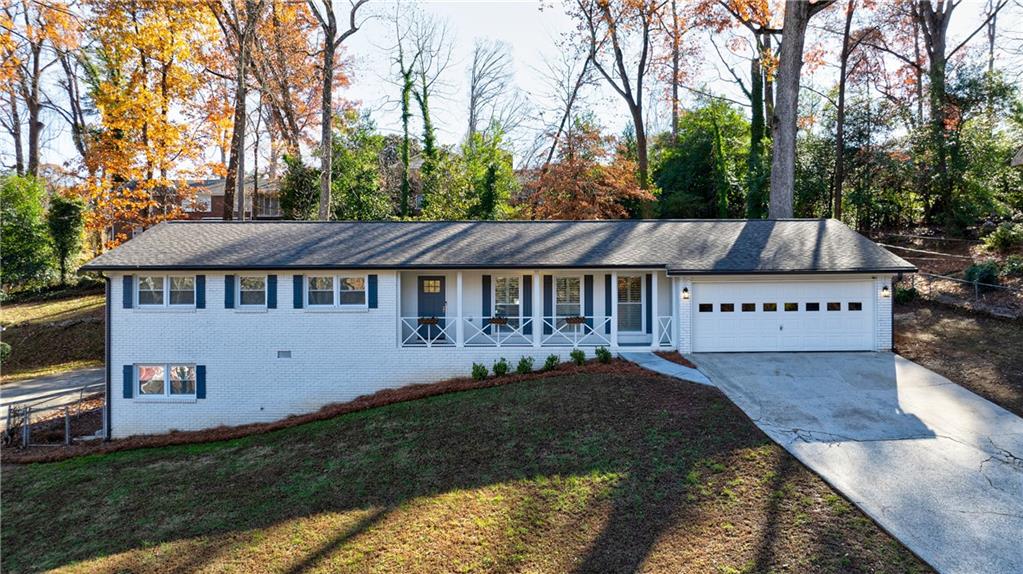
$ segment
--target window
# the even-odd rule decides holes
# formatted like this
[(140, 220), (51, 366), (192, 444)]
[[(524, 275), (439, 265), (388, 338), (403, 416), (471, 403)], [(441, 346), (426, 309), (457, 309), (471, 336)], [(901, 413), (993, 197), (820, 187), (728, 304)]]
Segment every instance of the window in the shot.
[(798, 311), (799, 307), (798, 303), (785, 303), (784, 306), (784, 311), (789, 312)]
[(762, 306), (762, 310), (765, 312), (776, 312), (777, 310), (777, 304), (775, 303), (763, 303)]
[(861, 311), (862, 309), (862, 303), (860, 302), (849, 302), (848, 305), (848, 310), (851, 311)]
[[(310, 276), (307, 281), (307, 300), (310, 307), (363, 308), (367, 306), (366, 278), (364, 275), (348, 276)], [(439, 280), (437, 290), (431, 292), (439, 292)]]
[(308, 304), (311, 306), (333, 306), (334, 302), (334, 292), (333, 277), (327, 276), (310, 276), (308, 279), (308, 288), (307, 292)]
[(194, 396), (196, 392), (196, 369), (194, 365), (186, 364), (148, 364), (136, 366), (139, 397), (167, 397)]
[(712, 312), (713, 310), (713, 306), (714, 305), (710, 304), (701, 303), (700, 305), (699, 303), (699, 312), (703, 313), (708, 312)]
[(839, 302), (828, 302), (826, 307), (828, 312), (829, 311), (840, 311), (841, 309), (841, 303)]
[(622, 332), (641, 332), (643, 328), (643, 276), (619, 276), (617, 280), (618, 292), (617, 298), (618, 308), (618, 329)]
[(730, 303), (723, 303), (721, 304), (720, 305), (720, 311), (723, 312), (734, 312), (734, 304)]
[(513, 318), (517, 319), (520, 315), (520, 277), (496, 277), (493, 284), (494, 294), (494, 315), (500, 317)]
[(138, 301), (139, 305), (163, 306), (164, 302), (164, 288), (165, 278), (162, 276), (140, 276), (138, 279)]
[(339, 302), (340, 306), (366, 306), (366, 281), (364, 276), (343, 276), (339, 278)]
[(815, 311), (815, 312), (820, 310), (820, 304), (817, 302), (811, 302), (805, 304), (805, 310), (808, 311)]
[(438, 279), (425, 279), (422, 281), (423, 289), (423, 293), (440, 293), (441, 289), (441, 281)]
[(753, 303), (743, 303), (741, 306), (741, 311), (744, 312), (755, 312), (757, 306)]
[(555, 314), (560, 317), (573, 317), (581, 315), (581, 298), (580, 279), (577, 277), (556, 277), (556, 305)]
[(195, 276), (173, 276), (143, 275), (138, 277), (137, 300), (139, 305), (151, 307), (164, 306), (195, 306)]
[(240, 306), (266, 306), (266, 276), (241, 276), (239, 279), (239, 300)]

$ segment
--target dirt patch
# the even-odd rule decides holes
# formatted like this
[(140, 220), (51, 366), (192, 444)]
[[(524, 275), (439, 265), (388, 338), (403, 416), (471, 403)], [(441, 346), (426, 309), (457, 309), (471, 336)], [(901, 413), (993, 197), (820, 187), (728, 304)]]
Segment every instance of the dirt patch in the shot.
[(895, 344), (899, 354), (943, 375), (951, 380), (1018, 415), (1023, 416), (1023, 321), (998, 318), (923, 301), (905, 305), (897, 305), (895, 311)]
[(677, 351), (655, 351), (654, 354), (668, 361), (693, 369), (697, 369), (696, 365), (684, 357)]
[(645, 375), (649, 372), (629, 362), (617, 359), (605, 364), (592, 359), (580, 367), (568, 362), (548, 371), (539, 371), (525, 375), (513, 374), (500, 377), (492, 376), (480, 381), (466, 377), (428, 384), (411, 385), (395, 389), (386, 389), (343, 403), (331, 404), (311, 413), (293, 416), (269, 423), (257, 423), (235, 426), (224, 426), (198, 431), (179, 431), (158, 435), (143, 435), (103, 442), (82, 443), (66, 447), (33, 447), (18, 450), (4, 449), (0, 454), (0, 461), (5, 464), (51, 462), (89, 454), (116, 452), (125, 450), (228, 440), (298, 426), (306, 423), (334, 418), (340, 415), (433, 396), (469, 390), (499, 386), (524, 381), (576, 374), (622, 374)]

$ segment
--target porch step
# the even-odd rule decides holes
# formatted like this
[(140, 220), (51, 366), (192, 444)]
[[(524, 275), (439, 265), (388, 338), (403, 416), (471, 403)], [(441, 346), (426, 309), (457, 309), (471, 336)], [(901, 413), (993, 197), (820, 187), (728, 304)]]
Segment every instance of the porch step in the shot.
[(642, 367), (664, 375), (695, 383), (711, 386), (715, 386), (709, 378), (697, 369), (690, 368), (664, 359), (651, 352), (619, 352), (619, 356), (625, 360), (632, 362)]

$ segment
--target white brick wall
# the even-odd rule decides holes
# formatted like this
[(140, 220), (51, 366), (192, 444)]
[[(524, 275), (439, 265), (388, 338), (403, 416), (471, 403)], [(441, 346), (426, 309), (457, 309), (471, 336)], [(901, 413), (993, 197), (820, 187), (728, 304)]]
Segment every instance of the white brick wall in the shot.
[[(892, 285), (892, 275), (874, 277), (874, 291), (876, 299), (875, 312), (876, 337), (875, 335), (876, 350), (880, 351), (891, 350), (893, 329), (892, 318), (892, 308), (894, 297), (894, 291)], [(888, 297), (883, 297), (882, 292), (886, 286), (888, 290)]]

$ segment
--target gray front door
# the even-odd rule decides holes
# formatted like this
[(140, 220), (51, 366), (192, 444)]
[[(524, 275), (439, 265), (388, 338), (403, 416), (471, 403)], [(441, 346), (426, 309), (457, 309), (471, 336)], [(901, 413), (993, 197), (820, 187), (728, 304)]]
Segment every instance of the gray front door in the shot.
[(444, 316), (446, 311), (445, 288), (445, 276), (418, 276), (418, 317), (430, 320), (436, 318), (436, 324), (421, 324), (419, 328), (421, 336), (428, 339), (444, 339), (443, 329), (445, 325)]

